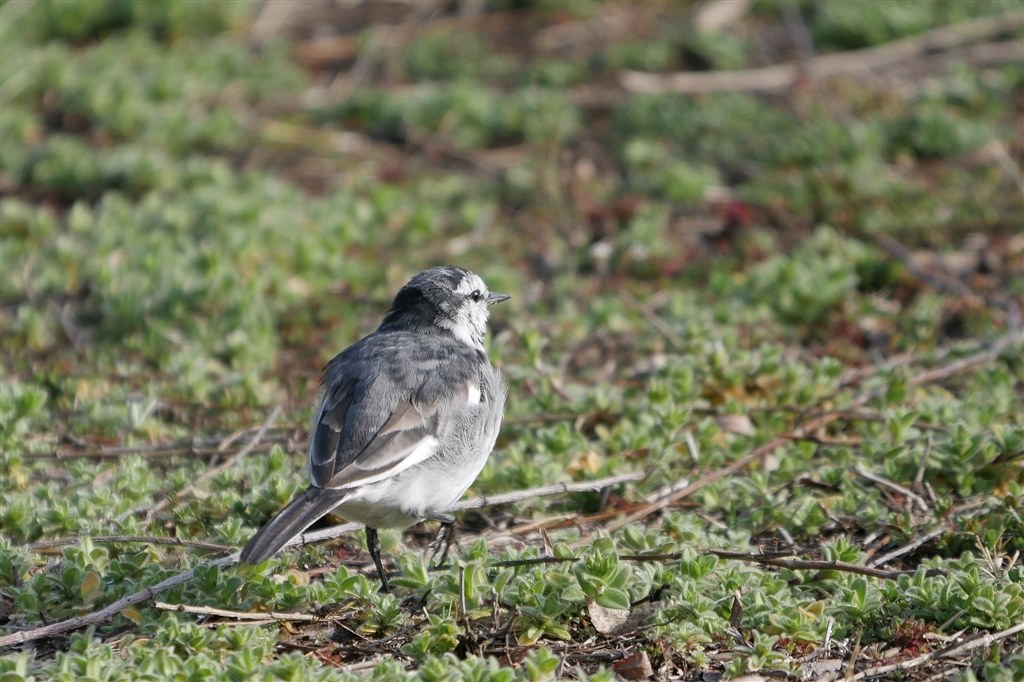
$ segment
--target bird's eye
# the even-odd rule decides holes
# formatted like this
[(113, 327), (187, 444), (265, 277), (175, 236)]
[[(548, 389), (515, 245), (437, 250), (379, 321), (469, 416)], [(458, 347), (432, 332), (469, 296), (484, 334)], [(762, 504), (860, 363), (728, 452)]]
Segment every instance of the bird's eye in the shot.
[(479, 290), (475, 290), (469, 294), (469, 298), (475, 302), (479, 302), (483, 297), (483, 293)]

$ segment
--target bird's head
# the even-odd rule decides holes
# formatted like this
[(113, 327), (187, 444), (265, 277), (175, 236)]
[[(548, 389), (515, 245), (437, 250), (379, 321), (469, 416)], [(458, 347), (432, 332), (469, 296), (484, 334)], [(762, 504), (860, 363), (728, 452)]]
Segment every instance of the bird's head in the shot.
[(452, 334), (457, 339), (475, 348), (483, 349), (483, 341), (491, 305), (509, 299), (509, 295), (491, 292), (481, 278), (471, 271), (455, 266), (448, 265), (430, 268), (414, 276), (397, 294), (388, 313), (381, 324), (381, 329), (421, 329), (425, 327)]

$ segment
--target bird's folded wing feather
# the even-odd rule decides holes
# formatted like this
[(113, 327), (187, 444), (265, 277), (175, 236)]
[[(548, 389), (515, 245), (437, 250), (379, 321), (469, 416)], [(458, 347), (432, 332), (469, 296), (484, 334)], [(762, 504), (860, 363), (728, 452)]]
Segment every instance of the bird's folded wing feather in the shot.
[[(308, 453), (313, 486), (341, 490), (374, 482), (393, 476), (433, 455), (450, 415), (470, 404), (471, 397), (479, 396), (479, 358), (472, 349), (452, 344), (423, 344), (420, 340), (391, 333), (384, 338), (372, 336), (335, 358), (324, 371), (325, 392), (317, 411)], [(352, 370), (357, 366), (363, 369), (358, 375)]]

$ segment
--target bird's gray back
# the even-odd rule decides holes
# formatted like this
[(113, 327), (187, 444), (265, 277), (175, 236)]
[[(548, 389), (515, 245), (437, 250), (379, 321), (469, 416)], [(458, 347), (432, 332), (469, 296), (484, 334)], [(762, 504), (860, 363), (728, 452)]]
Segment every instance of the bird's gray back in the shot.
[[(325, 486), (334, 475), (357, 460), (388, 422), (403, 416), (395, 412), (404, 404), (409, 404), (434, 419), (442, 419), (454, 406), (448, 399), (465, 392), (468, 381), (478, 381), (479, 364), (487, 362), (482, 353), (441, 334), (428, 334), (389, 330), (374, 332), (336, 356), (326, 367), (322, 378), (323, 396), (315, 416), (310, 443), (310, 467), (314, 485)], [(437, 426), (436, 422), (423, 427)]]

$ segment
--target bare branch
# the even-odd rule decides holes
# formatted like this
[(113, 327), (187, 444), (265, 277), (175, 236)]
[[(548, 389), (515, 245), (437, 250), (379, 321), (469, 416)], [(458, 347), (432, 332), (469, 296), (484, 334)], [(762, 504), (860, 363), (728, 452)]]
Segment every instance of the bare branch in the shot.
[(88, 614), (74, 617), (33, 629), (0, 636), (0, 647), (6, 647), (58, 635), (105, 622), (131, 606), (153, 599), (157, 594), (192, 580), (195, 570), (202, 568), (230, 566), (237, 562), (238, 552), (231, 555), (173, 576), (157, 584), (126, 596), (103, 608)]
[[(141, 445), (102, 447), (94, 449), (60, 450), (26, 453), (22, 456), (27, 460), (50, 460), (93, 459), (98, 460), (119, 459), (127, 455), (151, 459), (175, 457), (186, 455), (193, 457), (211, 457), (222, 454), (226, 448), (221, 447), (225, 438), (203, 438), (184, 441)], [(276, 434), (271, 438), (264, 437), (262, 444), (287, 442), (289, 434)], [(268, 429), (268, 432), (282, 431), (287, 432), (292, 430), (291, 425)]]
[(885, 478), (858, 466), (855, 470), (857, 474), (883, 487), (888, 488), (902, 495), (909, 500), (917, 504), (922, 512), (927, 513), (930, 511), (928, 504), (922, 497), (906, 487)]
[[(972, 43), (1011, 33), (1024, 25), (1024, 15), (1015, 12), (936, 28), (919, 35), (897, 40), (874, 47), (822, 55), (801, 63), (791, 62), (750, 70), (699, 72), (681, 72), (669, 74), (655, 74), (632, 71), (624, 71), (620, 79), (622, 86), (628, 91), (646, 93), (666, 92), (684, 94), (737, 91), (768, 92), (784, 90), (794, 86), (802, 76), (815, 80), (834, 76), (875, 70), (931, 52), (946, 51)], [(1019, 42), (1015, 59), (1020, 59)]]
[[(158, 594), (166, 590), (191, 581), (196, 570), (215, 566), (225, 568), (237, 563), (239, 554), (237, 552), (212, 562), (208, 562), (127, 596), (97, 611), (32, 629), (0, 636), (0, 647), (7, 647), (61, 634), (105, 622), (130, 606), (153, 599)], [(458, 511), (514, 502), (540, 496), (597, 490), (620, 483), (642, 479), (645, 474), (638, 472), (589, 481), (558, 484), (496, 495), (464, 500), (447, 511)], [(361, 528), (362, 524), (348, 523), (321, 531), (300, 535), (286, 546), (303, 545), (332, 538)], [(276, 415), (276, 410), (268, 416), (267, 425)], [(253, 446), (258, 441), (258, 437), (253, 439)]]
[(87, 538), (96, 544), (138, 543), (147, 544), (163, 544), (210, 551), (231, 552), (234, 548), (230, 546), (200, 541), (186, 540), (170, 537), (123, 535), (108, 535), (104, 536), (80, 536), (60, 538), (35, 542), (28, 546), (34, 551), (39, 551), (76, 544), (82, 540)]
[[(151, 506), (138, 506), (119, 515), (116, 520), (120, 521), (140, 512), (145, 511), (148, 518), (152, 518), (156, 514), (166, 508), (173, 502), (197, 490), (201, 484), (233, 466), (255, 449), (270, 427), (280, 414), (282, 410), (281, 405), (276, 405), (270, 412), (260, 427), (246, 445), (237, 452), (220, 464), (205, 471), (186, 487)], [(237, 438), (239, 434), (231, 434), (218, 449), (224, 449)]]
[[(707, 550), (703, 554), (728, 560), (739, 561), (793, 570), (833, 571), (857, 574), (884, 580), (895, 580), (902, 576), (916, 575), (916, 571), (888, 570), (837, 561), (812, 560), (793, 558), (790, 553), (765, 554), (754, 554), (720, 550)], [(487, 564), (488, 567), (518, 567), (564, 563), (576, 563), (581, 557), (545, 556), (492, 562)], [(685, 555), (681, 552), (620, 555), (619, 560), (642, 563), (653, 562), (671, 562), (680, 560)], [(924, 574), (930, 577), (947, 574), (943, 569), (930, 569)], [(446, 570), (451, 566), (444, 565), (436, 567), (436, 570)]]
[[(706, 553), (725, 559), (749, 562), (764, 565), (795, 570), (806, 570), (833, 571), (851, 573), (886, 580), (895, 580), (902, 576), (915, 575), (917, 571), (888, 570), (837, 561), (832, 561), (793, 559), (740, 553), (718, 550), (710, 550)], [(947, 574), (943, 569), (928, 569), (924, 574), (929, 577)]]
[[(841, 411), (826, 412), (799, 424), (788, 432), (775, 437), (727, 466), (708, 473), (682, 488), (674, 491), (662, 498), (642, 506), (624, 517), (608, 525), (606, 529), (610, 532), (642, 519), (683, 499), (712, 483), (740, 471), (755, 461), (768, 455), (792, 440), (799, 440), (827, 426), (834, 421), (848, 414), (849, 410), (861, 408), (876, 396), (875, 392), (865, 391), (855, 398)], [(913, 387), (942, 380), (961, 372), (993, 361), (1014, 344), (1024, 340), (1019, 332), (1012, 332), (993, 339), (986, 348), (968, 356), (910, 377), (907, 382)], [(863, 378), (879, 373), (882, 368), (876, 368)]]
[(879, 566), (889, 562), (898, 557), (908, 553), (947, 532), (947, 526), (943, 525), (917, 538), (908, 544), (898, 548), (874, 559), (871, 563), (872, 566)]
[(205, 606), (195, 606), (183, 604), (172, 604), (158, 601), (153, 604), (157, 609), (187, 613), (216, 616), (251, 621), (287, 621), (316, 622), (324, 619), (313, 614), (278, 612), (274, 611), (264, 612), (244, 612)]
[(981, 633), (949, 647), (895, 663), (866, 669), (848, 679), (853, 680), (858, 680), (877, 677), (891, 673), (908, 670), (919, 667), (937, 659), (949, 657), (989, 645), (993, 643), (1024, 631), (1024, 622), (996, 633)]
[(1024, 343), (1024, 335), (1019, 331), (1012, 331), (994, 339), (986, 349), (939, 367), (922, 372), (908, 379), (909, 385), (914, 386), (937, 382), (969, 369), (992, 362), (1013, 345)]
[(461, 501), (446, 511), (461, 511), (516, 502), (536, 497), (548, 496), (566, 493), (597, 491), (617, 484), (641, 480), (646, 476), (643, 472), (632, 472), (600, 479), (570, 483), (561, 483), (524, 490), (489, 496), (482, 496)]
[[(621, 483), (643, 479), (645, 474), (641, 472), (634, 472), (596, 480), (571, 483), (563, 483), (489, 496), (484, 496), (463, 500), (445, 511), (454, 512), (512, 503), (531, 498), (555, 495), (564, 493), (583, 492), (599, 490)], [(302, 546), (338, 537), (362, 528), (362, 524), (354, 523), (347, 523), (313, 532), (300, 534), (283, 547)]]

